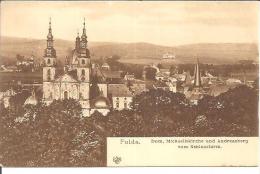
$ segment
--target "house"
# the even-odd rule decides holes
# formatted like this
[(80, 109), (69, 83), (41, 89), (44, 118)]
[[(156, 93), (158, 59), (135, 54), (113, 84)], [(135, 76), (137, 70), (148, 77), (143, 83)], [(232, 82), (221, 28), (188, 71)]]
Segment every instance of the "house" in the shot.
[(169, 82), (165, 82), (168, 87), (169, 87), (169, 91), (171, 91), (175, 93), (177, 92), (177, 82), (171, 82), (167, 81)]
[(160, 81), (157, 81), (154, 85), (153, 83), (153, 88), (156, 89), (162, 89), (163, 90), (170, 91), (170, 89), (168, 85), (164, 82)]
[(106, 70), (110, 70), (110, 65), (109, 67), (108, 63), (104, 63), (101, 67), (101, 69)]
[(158, 72), (157, 74), (156, 72), (155, 79), (158, 81), (163, 81), (167, 80), (167, 76), (164, 74), (160, 72)]
[(170, 75), (170, 70), (168, 69), (159, 69), (159, 72), (164, 74), (168, 76)]
[(164, 54), (163, 54), (162, 58), (165, 59), (175, 59), (176, 58), (174, 54), (166, 53)]
[(0, 100), (4, 105), (5, 109), (6, 108), (10, 106), (10, 101), (9, 103), (10, 98), (16, 94), (16, 93), (12, 88), (4, 91), (2, 91), (0, 93)]
[(233, 78), (230, 78), (226, 80), (226, 84), (228, 85), (233, 84), (242, 84), (241, 80)]
[(131, 81), (135, 79), (135, 76), (132, 74), (127, 74), (124, 76), (124, 80), (130, 80)]
[(125, 84), (109, 84), (108, 87), (108, 94), (112, 102), (112, 106), (114, 110), (120, 110), (127, 109), (131, 109), (131, 104), (133, 97), (133, 95), (129, 89)]
[(1, 65), (0, 70), (0, 72), (14, 72), (18, 71), (17, 67), (16, 66), (8, 65), (10, 66)]

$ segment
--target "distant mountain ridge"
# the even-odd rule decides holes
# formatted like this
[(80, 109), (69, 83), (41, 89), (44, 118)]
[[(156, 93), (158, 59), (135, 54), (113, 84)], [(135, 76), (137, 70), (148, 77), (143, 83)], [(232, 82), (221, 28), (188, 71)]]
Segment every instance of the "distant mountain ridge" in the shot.
[[(149, 62), (153, 62), (153, 60), (159, 61), (164, 53), (170, 53), (175, 54), (176, 58), (175, 63), (194, 63), (196, 57), (198, 57), (202, 63), (218, 64), (231, 63), (235, 63), (239, 60), (245, 60), (243, 59), (258, 61), (258, 49), (257, 44), (249, 43), (207, 43), (183, 45), (174, 47), (164, 46), (141, 42), (135, 43), (125, 43), (103, 42), (89, 42), (89, 49), (93, 58), (106, 57), (116, 54), (120, 56), (123, 61), (127, 62), (133, 60), (149, 60)], [(0, 63), (7, 61), (15, 62), (17, 54), (23, 55), (27, 57), (34, 55), (39, 62), (42, 59), (43, 53), (46, 46), (46, 40), (9, 37), (1, 37), (0, 42)], [(74, 47), (74, 42), (60, 39), (56, 39), (54, 43), (58, 59), (62, 62), (64, 62), (65, 58), (71, 54), (71, 51)], [(135, 63), (139, 62), (134, 61)]]

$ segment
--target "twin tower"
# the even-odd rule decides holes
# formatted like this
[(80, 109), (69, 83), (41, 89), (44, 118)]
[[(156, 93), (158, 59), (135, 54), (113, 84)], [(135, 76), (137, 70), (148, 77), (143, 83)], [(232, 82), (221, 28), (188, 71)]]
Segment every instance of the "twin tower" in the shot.
[(80, 38), (79, 35), (76, 37), (75, 48), (73, 51), (74, 67), (72, 69), (76, 71), (76, 75), (72, 76), (66, 70), (64, 74), (57, 74), (57, 62), (56, 51), (54, 48), (53, 41), (54, 43), (52, 32), (51, 23), (50, 19), (49, 26), (49, 31), (47, 37), (47, 47), (44, 51), (44, 55), (43, 57), (44, 61), (43, 72), (43, 100), (46, 104), (50, 104), (54, 100), (64, 99), (71, 98), (75, 99), (79, 101), (83, 109), (88, 113), (90, 108), (89, 102), (90, 84), (90, 71), (91, 67), (90, 60), (90, 55), (89, 51), (87, 47), (87, 40), (85, 24), (85, 19), (84, 19), (82, 36)]
[[(84, 17), (83, 30), (81, 38), (79, 36), (79, 32), (76, 38), (74, 53), (74, 55), (76, 54), (77, 63), (77, 67), (74, 68), (77, 69), (77, 80), (81, 81), (85, 81), (89, 79), (85, 75), (90, 73), (86, 71), (89, 71), (90, 65), (90, 55), (89, 51), (87, 47), (87, 42), (88, 44), (87, 38), (85, 24), (85, 19)], [(51, 24), (51, 20), (50, 18), (49, 25), (49, 31), (47, 37), (47, 47), (44, 51), (44, 60), (43, 77), (43, 81), (51, 81), (55, 80), (56, 72), (56, 65), (57, 63), (56, 58), (57, 60), (56, 54), (56, 50), (55, 50), (53, 42), (54, 42), (52, 32)]]

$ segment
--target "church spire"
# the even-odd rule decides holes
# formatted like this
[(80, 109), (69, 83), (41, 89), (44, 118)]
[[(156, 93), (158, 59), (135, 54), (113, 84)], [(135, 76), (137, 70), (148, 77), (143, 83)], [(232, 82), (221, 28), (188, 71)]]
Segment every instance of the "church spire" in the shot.
[(83, 34), (86, 35), (85, 22), (85, 18), (84, 16), (83, 29)]
[(83, 50), (87, 49), (87, 41), (88, 43), (86, 33), (85, 23), (85, 19), (84, 17), (83, 28), (83, 32), (81, 38), (81, 49), (85, 49)]
[(51, 17), (49, 20), (49, 32), (47, 36), (48, 41), (49, 40), (53, 40), (52, 30), (51, 25)]
[(199, 65), (199, 60), (197, 57), (197, 64), (195, 65), (195, 69), (194, 73), (195, 71), (194, 78), (195, 76), (194, 81), (194, 87), (199, 87), (197, 88), (201, 87), (201, 79)]
[(49, 31), (51, 31), (51, 16), (49, 19)]
[(45, 57), (56, 57), (56, 52), (53, 46), (53, 41), (54, 43), (52, 32), (51, 21), (51, 17), (49, 20), (49, 26), (47, 38), (47, 48), (45, 50)]
[(81, 38), (83, 41), (86, 41), (87, 36), (86, 35), (85, 21), (85, 17), (84, 19), (83, 26), (83, 32)]

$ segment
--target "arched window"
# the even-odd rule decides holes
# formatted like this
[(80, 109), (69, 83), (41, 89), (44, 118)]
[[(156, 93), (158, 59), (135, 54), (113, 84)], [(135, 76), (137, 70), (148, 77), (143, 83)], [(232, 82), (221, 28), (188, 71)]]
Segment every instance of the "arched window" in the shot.
[(47, 61), (47, 64), (50, 64), (51, 62), (49, 58)]
[(124, 102), (124, 108), (127, 109), (127, 104), (128, 103)]
[(84, 65), (85, 64), (85, 60), (83, 58), (82, 60), (82, 64)]
[(68, 92), (66, 90), (64, 93), (64, 98), (65, 100), (68, 99)]
[(82, 74), (84, 77), (85, 73), (85, 70), (83, 68), (82, 70)]
[(51, 79), (51, 70), (49, 68), (47, 71), (47, 80), (50, 81)]

